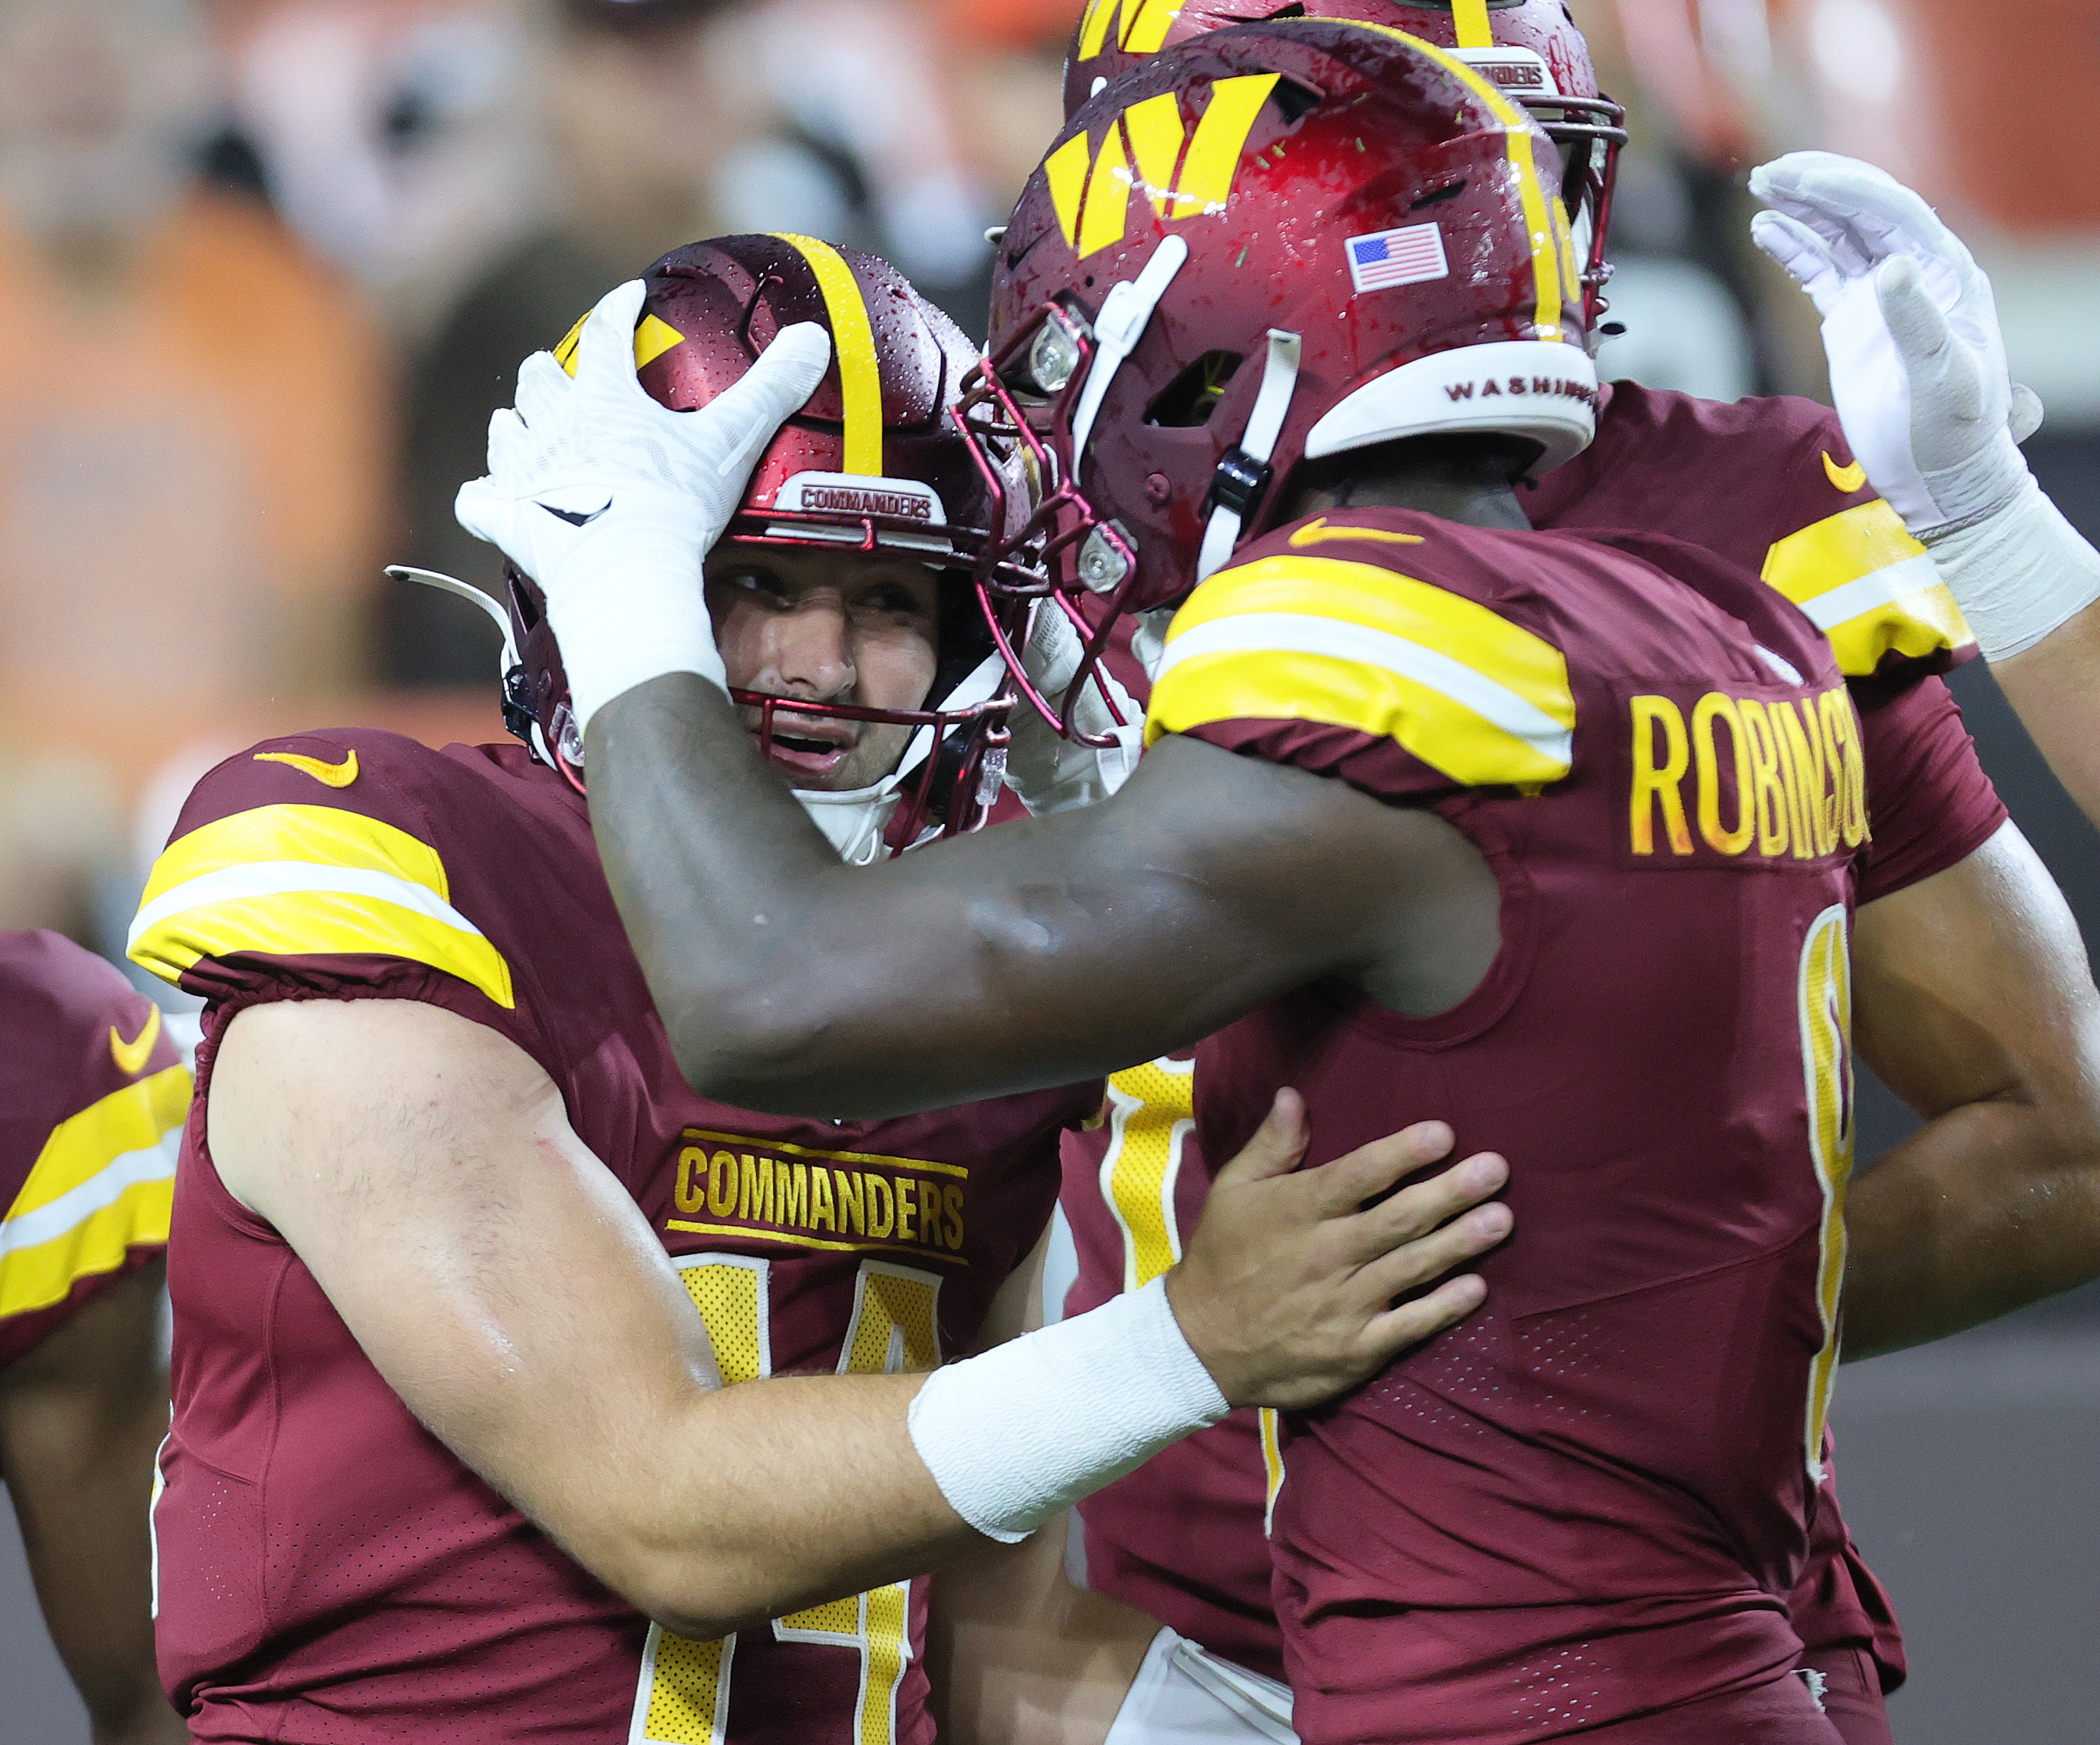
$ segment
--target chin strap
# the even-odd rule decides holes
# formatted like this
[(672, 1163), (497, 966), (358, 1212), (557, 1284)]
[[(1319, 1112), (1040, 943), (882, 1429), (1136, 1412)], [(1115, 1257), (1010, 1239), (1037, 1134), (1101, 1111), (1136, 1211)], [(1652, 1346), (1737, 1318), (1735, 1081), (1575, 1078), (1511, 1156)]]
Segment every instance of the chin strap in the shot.
[(1171, 234), (1159, 244), (1135, 281), (1118, 282), (1106, 294), (1093, 325), (1096, 348), (1074, 421), (1071, 462), (1076, 483), (1093, 425), (1114, 376), (1137, 345), (1160, 301), (1189, 258), (1189, 248), (1183, 236)]
[(1301, 336), (1280, 329), (1269, 329), (1263, 379), (1240, 444), (1227, 452), (1220, 462), (1207, 500), (1211, 510), (1198, 561), (1196, 579), (1199, 583), (1225, 564), (1240, 539), (1246, 519), (1272, 483), (1271, 460), (1294, 396), (1302, 355)]

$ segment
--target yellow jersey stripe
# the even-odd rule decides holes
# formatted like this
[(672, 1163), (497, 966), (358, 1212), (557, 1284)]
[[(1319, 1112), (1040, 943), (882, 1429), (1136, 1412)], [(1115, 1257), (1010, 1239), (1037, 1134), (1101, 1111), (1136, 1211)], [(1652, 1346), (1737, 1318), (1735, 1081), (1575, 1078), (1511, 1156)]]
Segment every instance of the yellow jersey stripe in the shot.
[[(1480, 603), (1390, 569), (1339, 559), (1277, 555), (1221, 572), (1194, 594), (1172, 621), (1167, 639), (1167, 664), (1171, 665), (1176, 640), (1208, 625), (1251, 616), (1331, 618), (1418, 646), (1469, 670), (1472, 678), (1515, 695), (1561, 729), (1573, 728), (1576, 713), (1564, 656), (1549, 643)], [(1452, 678), (1463, 691), (1474, 688), (1467, 674)]]
[(516, 1005), (508, 961), (470, 921), (414, 885), (372, 873), (294, 863), (236, 869), (201, 878), (167, 894), (135, 921), (128, 953), (133, 961), (173, 983), (203, 957), (254, 955), (284, 956), (374, 956), (411, 960), (460, 978), (507, 1009)]
[[(50, 1226), (53, 1207), (60, 1208), (126, 1155), (152, 1148), (186, 1119), (192, 1086), (188, 1068), (176, 1064), (126, 1085), (59, 1124), (51, 1133), (0, 1226), (0, 1248), (11, 1239), (42, 1242), (64, 1226)], [(32, 1213), (42, 1214), (43, 1222), (22, 1223)], [(81, 1215), (94, 1208), (82, 1205)]]
[(1889, 652), (1915, 659), (1970, 647), (1974, 638), (1951, 595), (1939, 581), (1921, 545), (1911, 537), (1888, 504), (1879, 500), (1842, 510), (1771, 546), (1762, 571), (1762, 578), (1802, 608), (1829, 637), (1842, 672), (1851, 677), (1870, 676)]
[(721, 1236), (748, 1240), (783, 1243), (819, 1251), (847, 1253), (869, 1252), (902, 1252), (966, 1267), (970, 1264), (966, 1256), (911, 1243), (872, 1238), (844, 1241), (826, 1239), (795, 1231), (672, 1218), (665, 1220), (665, 1229), (677, 1232)]
[(791, 233), (774, 233), (802, 255), (815, 275), (832, 327), (834, 351), (840, 376), (844, 404), (844, 471), (850, 475), (883, 476), (885, 470), (883, 400), (879, 362), (869, 311), (853, 269), (834, 247), (817, 239)]
[(1193, 1126), (1193, 1062), (1162, 1058), (1114, 1074), (1107, 1083), (1113, 1135), (1099, 1169), (1100, 1189), (1124, 1237), (1124, 1291), (1138, 1290), (1171, 1268), (1182, 1256), (1175, 1195), (1184, 1143)]
[(174, 1184), (174, 1160), (167, 1159), (163, 1173), (127, 1185), (114, 1199), (56, 1237), (37, 1245), (0, 1249), (0, 1319), (29, 1313), (63, 1301), (79, 1279), (116, 1270), (131, 1248), (143, 1245), (165, 1245), (168, 1239)]
[(273, 805), (233, 814), (202, 826), (169, 845), (157, 860), (142, 895), (142, 912), (170, 890), (205, 875), (256, 864), (296, 862), (382, 872), (427, 890), (442, 900), (448, 898), (448, 879), (440, 856), (432, 846), (395, 826), (357, 813), (320, 805)]
[(1525, 700), (1433, 650), (1330, 619), (1304, 618), (1287, 627), (1277, 620), (1254, 621), (1246, 647), (1212, 646), (1239, 625), (1230, 621), (1183, 639), (1187, 655), (1160, 674), (1156, 682), (1146, 740), (1216, 722), (1239, 719), (1303, 719), (1351, 727), (1374, 737), (1392, 737), (1418, 758), (1465, 784), (1533, 786), (1561, 779), (1572, 767), (1572, 733)]

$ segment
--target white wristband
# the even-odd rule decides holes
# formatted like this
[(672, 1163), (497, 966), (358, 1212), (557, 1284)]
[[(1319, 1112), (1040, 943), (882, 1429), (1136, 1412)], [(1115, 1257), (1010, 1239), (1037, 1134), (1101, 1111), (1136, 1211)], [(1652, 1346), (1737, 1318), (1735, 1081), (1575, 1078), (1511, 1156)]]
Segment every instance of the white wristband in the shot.
[(2074, 529), (2031, 477), (2009, 504), (1960, 530), (1929, 536), (1926, 541), (1935, 569), (1962, 609), (1986, 660), (1995, 662), (2026, 651), (2100, 597), (2100, 553)]
[(1001, 1542), (1015, 1543), (1079, 1499), (1133, 1469), (1160, 1450), (1224, 1416), (1230, 1407), (1185, 1338), (1171, 1310), (1162, 1278), (1093, 1310), (933, 1372), (909, 1407), (908, 1429), (915, 1447), (951, 1507), (978, 1531)]

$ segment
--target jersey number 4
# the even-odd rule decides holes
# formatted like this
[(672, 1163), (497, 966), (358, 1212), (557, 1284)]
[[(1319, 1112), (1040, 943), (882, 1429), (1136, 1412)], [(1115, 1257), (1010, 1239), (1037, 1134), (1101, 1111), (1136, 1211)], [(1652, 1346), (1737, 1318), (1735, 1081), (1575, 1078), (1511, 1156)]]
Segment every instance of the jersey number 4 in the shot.
[[(891, 1745), (897, 1735), (897, 1699), (911, 1651), (908, 1624), (911, 1584), (903, 1582), (777, 1619), (770, 1627), (774, 1643), (813, 1645), (858, 1654), (860, 1681), (850, 1730), (811, 1745)], [(646, 1638), (629, 1745), (726, 1745), (737, 1636), (704, 1642), (681, 1638), (653, 1625)], [(937, 1319), (938, 1279), (892, 1263), (863, 1261), (857, 1280), (854, 1308), (838, 1366), (839, 1373), (878, 1374), (929, 1370), (940, 1363)], [(756, 1380), (771, 1374), (768, 1261), (712, 1253), (676, 1258), (682, 1279), (708, 1330), (725, 1385)]]

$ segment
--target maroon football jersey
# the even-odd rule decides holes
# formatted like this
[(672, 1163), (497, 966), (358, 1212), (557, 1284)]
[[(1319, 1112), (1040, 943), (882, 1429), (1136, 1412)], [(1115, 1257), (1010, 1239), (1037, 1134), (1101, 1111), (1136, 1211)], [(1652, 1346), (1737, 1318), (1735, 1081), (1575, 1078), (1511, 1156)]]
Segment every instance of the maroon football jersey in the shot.
[(0, 1368), (26, 1354), (99, 1290), (157, 1253), (165, 1245), (180, 1130), (190, 1098), (190, 1074), (163, 1030), (161, 1010), (101, 957), (53, 932), (0, 930), (0, 1036), (6, 1037), (4, 1094), (0, 1094)]
[(1865, 770), (1855, 713), (1827, 642), (1801, 613), (1747, 572), (1673, 541), (1648, 542), (1670, 573), (1587, 537), (1467, 528), (1403, 510), (1335, 513), (1264, 537), (1197, 590), (1175, 621), (1150, 702), (1148, 736), (1178, 732), (1436, 811), (1480, 848), (1501, 886), (1502, 951), (1479, 990), (1446, 1014), (1410, 1021), (1335, 983), (1312, 986), (1248, 1016), (1198, 1049), (1195, 1115), (1207, 1158), (1231, 1156), (1283, 1083), (1305, 1093), (1318, 1162), (1435, 1111), (1467, 1149), (1524, 1159), (1508, 1189), (1517, 1234), (1482, 1262), (1488, 1305), (1332, 1408), (1286, 1421), (1270, 1543), (1287, 1668), (1307, 1740), (1512, 1742), (1560, 1734), (1771, 1682), (1801, 1656), (1786, 1606), (1805, 1560), (1835, 1347), (1850, 1135), (1848, 937), (1854, 859), (1867, 842)]
[(205, 1144), (212, 1057), (229, 1021), (249, 1005), (302, 998), (423, 1000), (491, 1027), (525, 1049), (560, 1086), (574, 1129), (638, 1199), (680, 1268), (729, 1382), (781, 1372), (929, 1368), (973, 1341), (995, 1289), (1037, 1239), (1054, 1199), (1059, 1129), (1094, 1112), (1100, 1087), (1031, 1094), (897, 1120), (844, 1124), (757, 1115), (700, 1099), (682, 1079), (602, 878), (582, 802), (562, 780), (513, 747), (429, 749), (387, 734), (346, 731), (274, 741), (219, 766), (193, 793), (143, 897), (132, 955), (210, 1001), (170, 1244), (175, 1413), (157, 1512), (162, 1677), (198, 1739), (669, 1742), (751, 1745), (929, 1742), (919, 1581), (837, 1601), (714, 1643), (667, 1636), (579, 1567), (422, 1428), (375, 1371), (295, 1253), (223, 1190)]
[[(1804, 400), (1748, 400), (1727, 406), (1621, 382), (1606, 389), (1595, 444), (1524, 497), (1527, 515), (1542, 528), (1648, 528), (1703, 546), (1760, 574), (1792, 598), (1813, 599), (1847, 587), (1857, 610), (1836, 621), (1834, 644), (1861, 718), (1873, 837), (1857, 866), (1862, 904), (1960, 864), (2003, 824), (2006, 816), (1938, 670), (1974, 656), (1967, 628), (1913, 561), (1921, 550), (1860, 479), (1834, 413)], [(1215, 1651), (1278, 1679), (1285, 1675), (1269, 1595), (1270, 1562), (1261, 1527), (1278, 1473), (1273, 1415), (1244, 1411), (1180, 1443), (1080, 1504), (1089, 1584), (1159, 1618)], [(1164, 1270), (1199, 1213), (1208, 1182), (1193, 1129), (1193, 1077), (1151, 1063), (1112, 1078), (1112, 1120), (1065, 1138), (1063, 1208), (1074, 1240), (1079, 1268), (1065, 1308), (1078, 1314)], [(1903, 1647), (1887, 1597), (1851, 1540), (1828, 1477), (1815, 1516), (1811, 1555), (1791, 1604), (1795, 1628), (1811, 1650), (1871, 1647), (1888, 1690), (1902, 1681)], [(1144, 674), (1124, 662), (1117, 674), (1143, 695)]]

